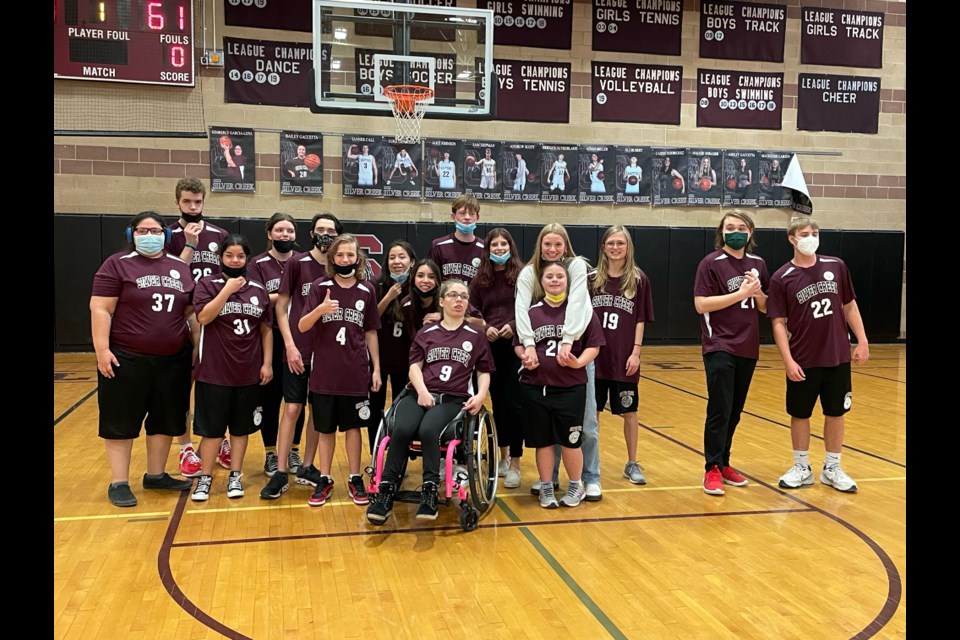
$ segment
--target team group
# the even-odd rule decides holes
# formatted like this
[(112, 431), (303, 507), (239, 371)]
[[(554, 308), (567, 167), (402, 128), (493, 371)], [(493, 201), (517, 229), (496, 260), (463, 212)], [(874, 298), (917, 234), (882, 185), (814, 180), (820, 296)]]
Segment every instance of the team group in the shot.
[[(376, 279), (356, 238), (329, 212), (312, 217), (309, 252), (297, 252), (295, 218), (276, 212), (265, 225), (269, 250), (254, 257), (244, 236), (228, 233), (202, 218), (206, 188), (199, 179), (183, 178), (175, 186), (179, 219), (168, 226), (156, 211), (138, 213), (127, 228), (128, 248), (107, 258), (94, 278), (90, 309), (98, 370), (99, 432), (112, 473), (107, 496), (116, 507), (138, 504), (128, 482), (133, 440), (146, 429), (147, 468), (143, 489), (191, 490), (196, 502), (210, 498), (215, 463), (229, 469), (225, 492), (230, 499), (244, 496), (242, 469), (249, 436), (260, 430), (266, 452), (263, 499), (278, 499), (294, 482), (312, 487), (310, 506), (324, 505), (334, 489), (332, 469), (338, 431), (343, 433), (348, 468), (347, 493), (375, 525), (387, 521), (404, 474), (408, 443), (421, 442), (423, 471), (418, 519), (437, 518), (438, 484), (452, 480), (440, 470), (441, 443), (454, 437), (447, 426), (461, 410), (477, 415), (489, 396), (502, 455), (498, 472), (507, 488), (519, 488), (524, 447), (534, 449), (538, 480), (530, 489), (545, 509), (601, 500), (598, 414), (605, 406), (622, 418), (626, 461), (622, 476), (636, 485), (647, 481), (637, 457), (640, 359), (645, 323), (654, 320), (650, 282), (636, 264), (630, 231), (619, 224), (605, 231), (596, 268), (576, 255), (563, 225), (549, 223), (539, 233), (532, 257), (524, 263), (508, 230), (495, 227), (482, 239), (475, 235), (481, 205), (473, 196), (463, 195), (451, 204), (455, 231), (432, 242), (428, 257), (418, 259), (412, 246), (400, 239), (388, 244), (383, 272)], [(745, 212), (725, 212), (716, 230), (715, 249), (699, 262), (693, 298), (700, 318), (708, 397), (704, 433), (704, 493), (722, 496), (725, 485), (744, 486), (748, 481), (730, 463), (731, 446), (759, 355), (759, 315), (767, 314), (785, 367), (794, 463), (778, 482), (790, 490), (815, 483), (809, 454), (810, 418), (818, 398), (825, 417), (822, 483), (848, 493), (858, 488), (840, 465), (845, 414), (852, 404), (850, 362), (865, 363), (870, 354), (849, 271), (841, 259), (817, 254), (820, 228), (812, 218), (795, 218), (787, 230), (794, 257), (769, 277), (764, 260), (753, 253), (755, 224)], [(361, 475), (363, 429), (372, 447), (385, 409), (388, 378), (393, 399), (391, 440), (379, 486), (367, 486)], [(173, 437), (180, 442), (180, 481), (164, 471)], [(558, 498), (561, 461), (569, 484)], [(192, 385), (194, 389), (193, 422), (188, 420)], [(857, 340), (852, 356), (848, 328)], [(311, 428), (303, 429), (308, 404)], [(190, 429), (200, 440), (198, 456)]]

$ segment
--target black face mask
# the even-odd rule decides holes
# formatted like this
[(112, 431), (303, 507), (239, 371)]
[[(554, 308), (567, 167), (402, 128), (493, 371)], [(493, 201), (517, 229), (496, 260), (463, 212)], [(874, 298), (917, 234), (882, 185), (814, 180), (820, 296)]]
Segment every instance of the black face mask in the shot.
[(321, 234), (314, 234), (312, 237), (312, 241), (315, 246), (323, 253), (332, 243), (335, 237), (327, 234), (319, 235)]
[(191, 214), (185, 213), (181, 211), (181, 216), (184, 221), (188, 223), (197, 223), (201, 221), (203, 217), (202, 212), (197, 214)]
[(360, 263), (355, 263), (351, 265), (342, 265), (334, 264), (333, 267), (336, 274), (344, 277), (348, 277), (354, 275), (359, 264)]
[(230, 267), (223, 265), (221, 269), (223, 275), (225, 275), (228, 279), (235, 278), (243, 277), (245, 274), (247, 269), (246, 265), (239, 267)]
[(412, 285), (411, 289), (416, 295), (422, 299), (432, 297), (436, 294), (438, 287), (435, 286), (431, 289), (427, 291), (423, 291), (418, 287)]
[(291, 251), (295, 245), (295, 240), (273, 240), (273, 248), (282, 253), (286, 253)]

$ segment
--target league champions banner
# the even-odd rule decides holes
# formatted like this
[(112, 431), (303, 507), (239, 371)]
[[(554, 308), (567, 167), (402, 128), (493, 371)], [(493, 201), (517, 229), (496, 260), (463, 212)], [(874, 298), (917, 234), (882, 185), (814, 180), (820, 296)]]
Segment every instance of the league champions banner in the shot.
[(616, 146), (617, 162), (615, 179), (616, 203), (621, 204), (649, 204), (651, 200), (651, 182), (652, 150), (645, 146)]
[[(357, 48), (355, 52), (355, 89), (357, 93), (373, 97), (375, 68), (374, 59), (374, 54), (393, 55), (393, 51)], [(456, 93), (454, 73), (456, 54), (435, 54), (435, 95), (439, 98), (456, 98)], [(424, 63), (414, 62), (411, 66), (410, 81), (415, 84), (429, 85), (429, 69)], [(395, 69), (393, 61), (386, 61), (382, 67), (381, 86), (387, 86), (393, 83)]]
[(739, 2), (716, 0), (702, 0), (700, 14), (700, 58), (707, 58), (783, 62), (787, 19), (786, 7), (782, 5)]
[(263, 29), (300, 31), (308, 33), (312, 31), (312, 18), (313, 0), (226, 0), (222, 3), (218, 0), (214, 0), (218, 6), (222, 4), (224, 12), (224, 24), (230, 26), (249, 27)]
[(698, 69), (697, 127), (715, 127), (780, 130), (782, 126), (783, 84), (784, 74), (780, 72), (747, 72), (743, 71)]
[(503, 167), (500, 161), (502, 142), (469, 140), (463, 142), (463, 166), (462, 170), (464, 193), (472, 195), (480, 201), (498, 201), (502, 199), (503, 185)]
[(557, 203), (576, 204), (578, 200), (578, 184), (576, 168), (578, 160), (579, 146), (548, 143), (541, 143), (538, 165), (534, 172), (540, 174), (541, 191), (539, 200), (543, 203)]
[(383, 197), (382, 179), (379, 158), (383, 136), (343, 135), (342, 140), (343, 157), (342, 168), (342, 193), (344, 197)]
[(697, 149), (687, 149), (687, 180), (688, 204), (692, 206), (719, 206), (722, 201), (722, 151), (717, 149)]
[(280, 151), (280, 195), (323, 196), (323, 138), (321, 133), (281, 131), (279, 135)]
[(801, 7), (801, 64), (875, 68), (882, 68), (884, 13), (812, 7)]
[(210, 147), (210, 172), (211, 192), (255, 192), (255, 157), (254, 130), (250, 128), (231, 128), (211, 127), (209, 135)]
[(313, 44), (257, 40), (249, 40), (224, 37), (224, 102), (296, 107), (309, 107), (308, 86), (308, 76), (313, 70)]
[(725, 150), (723, 155), (722, 190), (723, 206), (757, 206), (758, 202), (759, 176), (759, 151)]
[(789, 207), (792, 203), (792, 189), (783, 185), (790, 161), (794, 156), (794, 152), (784, 151), (760, 151), (758, 155), (758, 170), (759, 176), (758, 205), (762, 207)]
[(573, 0), (477, 0), (476, 7), (480, 9), (492, 9), (494, 13), (494, 45), (510, 45), (570, 50), (571, 44), (574, 4)]
[(422, 191), (422, 144), (398, 143), (395, 138), (386, 137), (381, 139), (379, 158), (381, 162), (380, 169), (383, 187), (383, 194), (384, 198), (403, 199), (420, 199)]
[[(355, 22), (354, 27), (354, 35), (361, 36), (393, 37), (393, 26), (388, 23), (381, 23)], [(455, 36), (452, 29), (436, 29), (420, 27), (412, 27), (410, 37), (413, 39), (443, 41), (451, 41)], [(384, 2), (396, 2), (429, 6), (452, 7), (457, 6), (457, 0), (412, 0), (408, 2), (404, 0), (380, 0)], [(371, 9), (354, 9), (354, 15), (361, 17), (391, 17), (392, 11), (384, 8), (375, 8)], [(435, 17), (434, 14), (413, 14), (420, 19), (429, 19)]]
[(603, 51), (679, 56), (681, 52), (683, 9), (683, 0), (592, 0), (592, 50)]
[(823, 131), (878, 134), (881, 78), (800, 73), (798, 81), (797, 130)]
[(457, 140), (427, 139), (425, 143), (426, 154), (423, 169), (424, 198), (434, 200), (454, 200), (463, 193), (463, 178), (462, 174), (463, 160), (463, 149), (462, 142)]
[(611, 122), (665, 124), (680, 125), (682, 72), (682, 66), (644, 65), (628, 63), (592, 61), (592, 122)]
[(495, 59), (494, 64), (498, 81), (497, 104), (497, 119), (511, 121), (558, 123), (569, 123), (571, 64), (567, 63)]
[(578, 183), (578, 198), (580, 203), (614, 203), (614, 190), (616, 166), (616, 148), (610, 145), (580, 145), (578, 153), (577, 179)]
[(541, 175), (537, 170), (537, 159), (539, 155), (539, 145), (535, 143), (504, 142), (501, 150), (504, 183), (502, 201), (509, 201), (538, 202), (541, 189)]
[(687, 168), (686, 148), (656, 148), (652, 149), (651, 170), (652, 206), (684, 206), (688, 204), (686, 172)]

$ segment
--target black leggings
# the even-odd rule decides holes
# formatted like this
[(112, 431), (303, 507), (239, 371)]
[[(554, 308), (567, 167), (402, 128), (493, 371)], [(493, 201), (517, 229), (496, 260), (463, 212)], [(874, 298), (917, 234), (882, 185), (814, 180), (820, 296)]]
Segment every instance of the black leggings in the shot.
[(523, 455), (523, 421), (521, 393), (519, 378), (520, 362), (513, 349), (511, 340), (499, 339), (490, 344), (491, 353), (494, 359), (495, 371), (491, 374), (490, 393), (499, 446), (509, 447), (509, 456), (518, 458)]
[[(283, 359), (285, 352), (284, 341), (278, 328), (273, 327), (273, 379), (266, 385), (261, 386), (262, 420), (260, 427), (260, 431), (265, 447), (276, 446), (277, 442), (280, 409), (283, 398), (283, 371), (287, 366)], [(306, 411), (302, 409), (297, 420), (293, 442), (294, 447), (300, 444)]]
[(453, 429), (445, 429), (461, 410), (466, 397), (444, 396), (442, 403), (429, 408), (420, 407), (417, 402), (417, 394), (414, 390), (394, 405), (395, 418), (388, 449), (383, 479), (398, 486), (411, 441), (420, 439), (423, 464), (423, 482), (439, 483), (440, 471), (441, 442), (450, 441), (454, 436)]
[(736, 356), (726, 352), (718, 351), (703, 355), (707, 382), (708, 400), (704, 432), (705, 471), (717, 466), (721, 471), (729, 464), (732, 442), (736, 428), (739, 423), (757, 361), (752, 359)]
[(382, 419), (386, 401), (387, 379), (390, 378), (391, 398), (395, 401), (409, 382), (408, 371), (386, 371), (382, 373), (382, 383), (379, 391), (370, 393), (370, 400), (371, 420), (368, 426), (368, 440), (370, 449), (372, 454), (379, 425)]

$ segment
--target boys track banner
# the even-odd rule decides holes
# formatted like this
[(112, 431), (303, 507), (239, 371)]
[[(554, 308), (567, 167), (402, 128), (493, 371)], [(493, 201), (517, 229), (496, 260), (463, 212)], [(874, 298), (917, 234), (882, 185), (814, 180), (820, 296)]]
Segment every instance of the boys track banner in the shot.
[(787, 15), (785, 6), (779, 5), (713, 0), (703, 0), (700, 12), (700, 58), (710, 58), (783, 62)]

